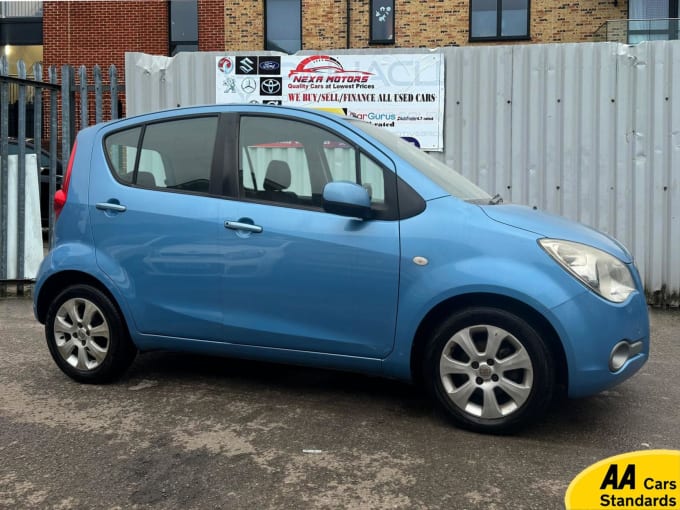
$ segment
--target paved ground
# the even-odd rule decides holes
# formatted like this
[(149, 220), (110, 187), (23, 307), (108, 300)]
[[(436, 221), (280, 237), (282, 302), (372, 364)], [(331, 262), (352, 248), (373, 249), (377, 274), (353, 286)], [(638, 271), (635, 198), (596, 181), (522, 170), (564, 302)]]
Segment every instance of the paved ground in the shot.
[(53, 364), (43, 340), (42, 326), (33, 320), (30, 300), (0, 299), (0, 508), (229, 508), (354, 508), (559, 509), (571, 478), (587, 466), (610, 455), (646, 448), (680, 448), (680, 312), (652, 312), (653, 350), (651, 360), (637, 376), (612, 391), (588, 399), (560, 402), (543, 422), (515, 437), (482, 436), (458, 430), (443, 420), (417, 390), (407, 385), (355, 375), (240, 361), (158, 353), (139, 357), (124, 380), (109, 386), (82, 386), (68, 380)]

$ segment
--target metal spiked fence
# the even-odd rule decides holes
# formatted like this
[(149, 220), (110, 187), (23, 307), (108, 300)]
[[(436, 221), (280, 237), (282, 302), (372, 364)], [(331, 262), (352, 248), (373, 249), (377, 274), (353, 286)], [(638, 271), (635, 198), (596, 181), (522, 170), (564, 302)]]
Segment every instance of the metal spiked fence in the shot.
[[(8, 59), (3, 56), (0, 60), (0, 297), (7, 295), (9, 286), (16, 286), (17, 294), (23, 296), (25, 284), (34, 280), (38, 265), (33, 261), (42, 259), (44, 244), (51, 245), (53, 241), (54, 213), (52, 205), (59, 178), (58, 169), (65, 168), (77, 130), (107, 120), (118, 119), (121, 109), (120, 99), (124, 88), (118, 84), (117, 68), (111, 65), (106, 77), (99, 66), (95, 66), (89, 71), (84, 65), (76, 70), (72, 66), (49, 67), (44, 77), (41, 63), (34, 64), (29, 75), (23, 61), (17, 61), (16, 74), (10, 74)], [(35, 207), (27, 207), (26, 196), (33, 197), (46, 194), (41, 201), (49, 209), (41, 213), (46, 219), (39, 246), (35, 242), (35, 237), (26, 226), (36, 224)], [(26, 154), (36, 153), (38, 172), (38, 194), (27, 192), (27, 186), (35, 186), (36, 180), (28, 174)], [(48, 162), (41, 170), (41, 158)]]

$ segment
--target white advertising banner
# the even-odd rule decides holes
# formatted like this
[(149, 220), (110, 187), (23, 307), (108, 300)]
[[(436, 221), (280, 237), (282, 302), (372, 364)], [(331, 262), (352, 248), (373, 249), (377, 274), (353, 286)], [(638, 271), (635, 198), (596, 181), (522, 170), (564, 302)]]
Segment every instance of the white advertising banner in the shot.
[(216, 103), (257, 103), (296, 106), (336, 110), (385, 128), (426, 150), (443, 151), (444, 79), (444, 60), (441, 53), (369, 55), (365, 54), (331, 56), (327, 55), (299, 56), (228, 56), (216, 57)]

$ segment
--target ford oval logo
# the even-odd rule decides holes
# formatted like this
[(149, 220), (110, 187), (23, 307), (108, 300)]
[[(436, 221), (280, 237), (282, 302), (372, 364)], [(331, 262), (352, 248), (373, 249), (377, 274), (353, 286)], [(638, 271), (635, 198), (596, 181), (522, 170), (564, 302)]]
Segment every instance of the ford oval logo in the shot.
[(262, 61), (259, 65), (260, 69), (264, 71), (273, 71), (278, 70), (280, 66), (277, 62), (269, 60), (265, 60), (267, 61)]

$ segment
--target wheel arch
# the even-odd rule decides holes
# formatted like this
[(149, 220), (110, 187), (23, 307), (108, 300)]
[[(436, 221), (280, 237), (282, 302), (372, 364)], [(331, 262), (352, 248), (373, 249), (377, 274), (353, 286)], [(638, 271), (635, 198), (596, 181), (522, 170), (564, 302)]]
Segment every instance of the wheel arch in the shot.
[(39, 322), (44, 324), (50, 304), (60, 293), (68, 287), (81, 284), (89, 285), (97, 289), (103, 293), (109, 298), (116, 308), (126, 326), (126, 317), (121, 308), (118, 301), (105, 284), (90, 274), (74, 270), (66, 270), (52, 275), (43, 283), (36, 301), (36, 316)]
[(531, 325), (545, 342), (552, 356), (555, 363), (556, 384), (563, 392), (568, 386), (568, 371), (566, 355), (558, 334), (554, 327), (539, 311), (523, 302), (507, 296), (489, 293), (471, 293), (452, 297), (436, 305), (427, 313), (418, 326), (411, 349), (410, 364), (412, 380), (418, 383), (422, 382), (422, 363), (427, 343), (436, 329), (448, 316), (457, 311), (472, 307), (484, 307), (501, 309), (514, 314), (521, 318)]

